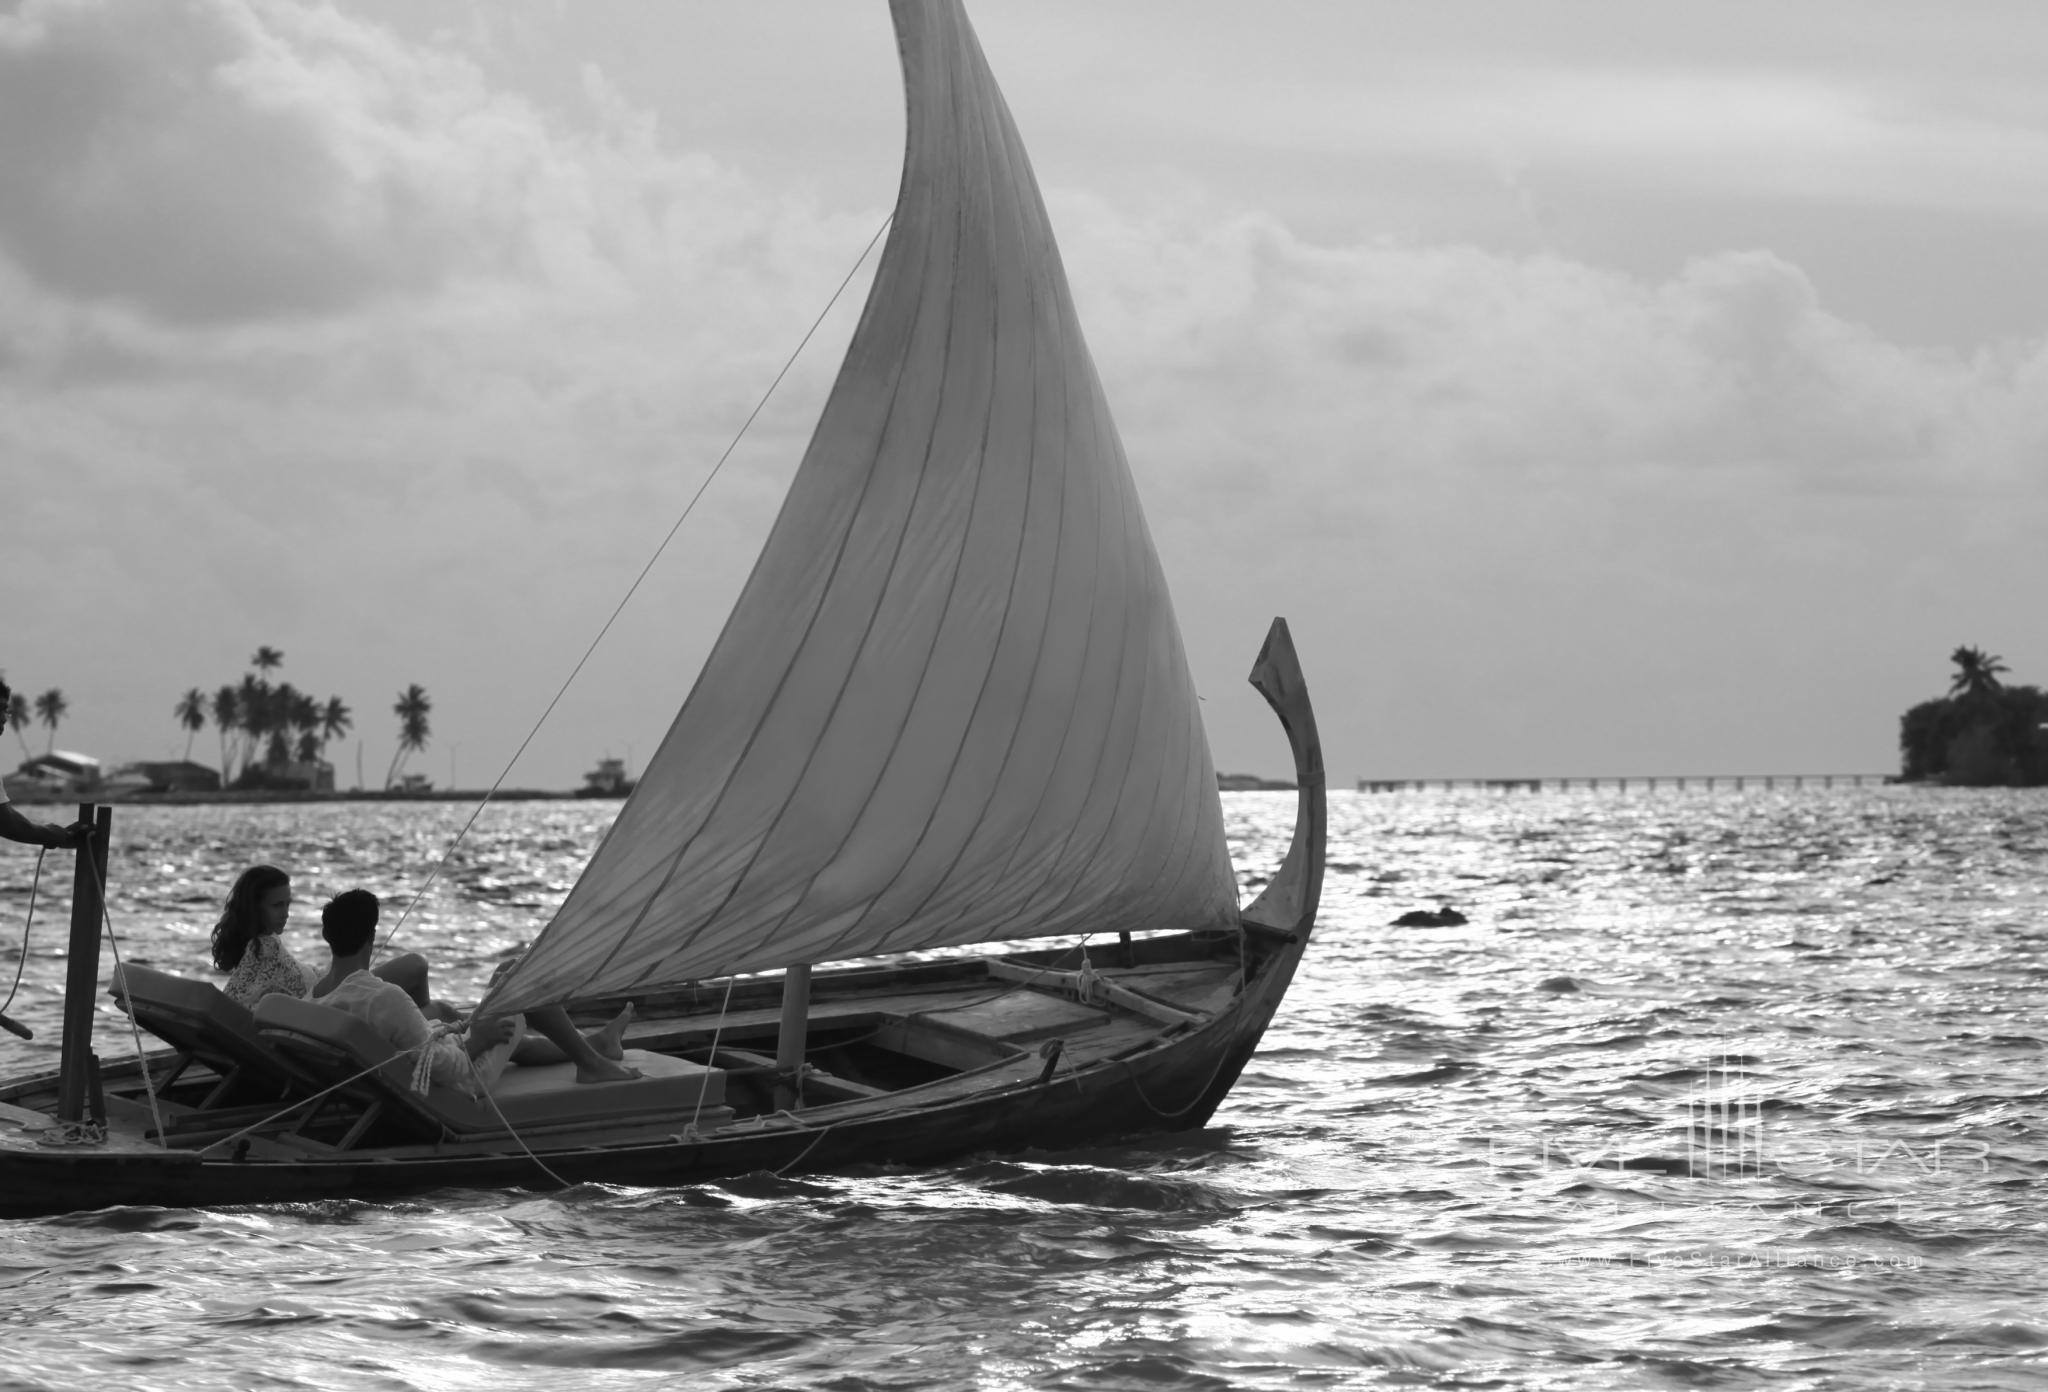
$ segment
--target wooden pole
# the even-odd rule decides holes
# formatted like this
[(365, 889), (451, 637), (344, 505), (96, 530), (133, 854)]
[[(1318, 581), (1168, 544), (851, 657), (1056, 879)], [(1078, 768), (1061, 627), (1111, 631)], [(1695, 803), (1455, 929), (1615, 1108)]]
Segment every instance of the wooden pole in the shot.
[(86, 1119), (87, 1099), (97, 1092), (97, 1062), (91, 1051), (91, 1031), (99, 984), (99, 953), (103, 916), (103, 886), (110, 842), (111, 808), (80, 804), (78, 820), (94, 826), (89, 841), (76, 852), (62, 1030), (57, 1120), (75, 1123)]
[(802, 1106), (801, 1072), (805, 1057), (811, 974), (811, 964), (798, 964), (787, 967), (778, 1035), (776, 1101), (778, 1107), (795, 1110)]

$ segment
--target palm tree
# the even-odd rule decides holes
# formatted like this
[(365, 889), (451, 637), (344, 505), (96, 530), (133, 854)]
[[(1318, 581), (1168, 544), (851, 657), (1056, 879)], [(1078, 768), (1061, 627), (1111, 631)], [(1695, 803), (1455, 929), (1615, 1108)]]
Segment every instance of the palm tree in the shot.
[(1950, 659), (1959, 668), (1948, 692), (1950, 698), (1976, 699), (1994, 694), (2003, 689), (1998, 676), (2008, 670), (2001, 658), (1973, 646), (1960, 646), (1952, 652)]
[(288, 708), (282, 707), (266, 675), (281, 666), (284, 658), (283, 651), (261, 644), (248, 661), (255, 672), (242, 676), (239, 692), (243, 733), (242, 763), (245, 771), (261, 757), (265, 764), (280, 763), (290, 757), (282, 736), (287, 724)]
[(206, 696), (196, 687), (187, 690), (174, 707), (174, 714), (188, 734), (184, 757), (185, 761), (190, 762), (192, 740), (206, 723)]
[(53, 752), (55, 733), (63, 717), (68, 711), (68, 703), (59, 689), (52, 688), (36, 698), (35, 705), (37, 716), (50, 732), (45, 754)]
[(30, 725), (32, 719), (28, 698), (19, 693), (12, 693), (9, 699), (5, 716), (6, 725), (13, 730), (22, 748), (25, 759), (33, 757), (22, 731)]
[(301, 710), (301, 695), (290, 682), (281, 682), (274, 688), (266, 688), (267, 741), (265, 751), (265, 764), (274, 767), (288, 763), (292, 756), (292, 735), (298, 729)]
[(417, 684), (412, 684), (402, 693), (392, 710), (401, 720), (399, 744), (384, 784), (386, 791), (390, 788), (407, 753), (424, 749), (430, 732), (428, 719), (431, 703), (424, 689)]
[(273, 691), (268, 682), (250, 674), (244, 674), (237, 691), (240, 714), (241, 760), (245, 772), (255, 760), (258, 751), (274, 724)]
[(352, 727), (352, 714), (348, 706), (337, 696), (331, 696), (318, 715), (321, 750), (321, 757), (324, 758), (324, 747), (327, 742), (339, 738)]
[(220, 774), (222, 786), (227, 787), (231, 780), (229, 744), (230, 733), (239, 727), (241, 716), (239, 694), (235, 686), (223, 685), (214, 694), (211, 701), (211, 711), (221, 744), (221, 765)]
[[(298, 732), (297, 757), (302, 761), (309, 761), (318, 757), (318, 734), (321, 724), (322, 707), (319, 700), (307, 693), (293, 691), (289, 705), (291, 727)], [(311, 745), (313, 753), (303, 752)]]

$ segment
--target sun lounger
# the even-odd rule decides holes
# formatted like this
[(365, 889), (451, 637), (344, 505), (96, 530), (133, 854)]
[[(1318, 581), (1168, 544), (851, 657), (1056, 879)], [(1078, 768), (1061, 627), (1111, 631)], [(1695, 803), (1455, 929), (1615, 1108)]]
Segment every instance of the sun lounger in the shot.
[[(348, 1086), (355, 1098), (368, 1103), (375, 1115), (408, 1118), (429, 1136), (460, 1138), (503, 1136), (509, 1127), (521, 1135), (599, 1126), (688, 1125), (694, 1116), (707, 1125), (730, 1118), (725, 1108), (723, 1071), (645, 1050), (626, 1050), (625, 1063), (640, 1070), (643, 1077), (617, 1082), (578, 1084), (572, 1064), (507, 1067), (485, 1100), (436, 1083), (424, 1096), (412, 1091), (415, 1057), (401, 1054), (360, 1018), (318, 1003), (273, 996), (260, 1002), (254, 1016), (260, 1034), (300, 1068), (334, 1084), (371, 1070)], [(351, 1133), (350, 1143), (367, 1128), (367, 1121)]]
[(108, 992), (141, 1028), (179, 1051), (172, 1071), (155, 1085), (166, 1089), (195, 1060), (218, 1074), (218, 1083), (197, 1106), (202, 1111), (235, 1102), (273, 1101), (287, 1095), (304, 1080), (258, 1031), (254, 1015), (210, 984), (130, 963), (116, 966)]

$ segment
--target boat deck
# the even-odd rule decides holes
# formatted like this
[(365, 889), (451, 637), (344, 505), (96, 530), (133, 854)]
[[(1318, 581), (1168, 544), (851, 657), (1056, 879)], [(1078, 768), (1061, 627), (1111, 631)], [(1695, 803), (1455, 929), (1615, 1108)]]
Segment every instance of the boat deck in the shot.
[[(855, 1023), (878, 1014), (921, 1018), (1004, 1043), (1023, 1045), (1064, 1034), (1078, 1034), (1112, 1023), (1118, 1015), (1132, 1012), (1082, 1003), (1059, 986), (1071, 973), (1044, 972), (1046, 983), (988, 978), (962, 982), (820, 994), (808, 1014), (813, 1033), (839, 1023)], [(1238, 964), (1217, 961), (1095, 969), (1096, 976), (1191, 1015), (1207, 1015), (1228, 1002), (1237, 987)], [(632, 1023), (625, 1035), (633, 1047), (661, 1049), (720, 1030), (726, 1037), (745, 1036), (778, 1027), (781, 1007), (777, 1004), (721, 1011), (715, 1008), (666, 1013)]]
[[(1083, 1003), (1071, 990), (1072, 973), (1010, 969), (1026, 979), (987, 979), (837, 993), (814, 1000), (808, 1019), (812, 1039), (830, 1039), (834, 1031), (880, 1033), (883, 1021), (899, 1021), (922, 1030), (919, 1047), (958, 1069), (949, 1075), (905, 1089), (869, 1089), (814, 1065), (806, 1073), (806, 1116), (827, 1111), (834, 1120), (899, 1109), (913, 1101), (921, 1106), (1037, 1080), (1047, 1068), (1046, 1045), (1059, 1040), (1062, 1072), (1148, 1047), (1178, 1023), (1192, 1023), (1226, 1006), (1235, 995), (1240, 972), (1235, 962), (1211, 961), (1095, 969), (1097, 980), (1138, 1000)], [(630, 1046), (660, 1050), (684, 1048), (718, 1038), (720, 1057), (745, 1053), (742, 1041), (771, 1039), (779, 1026), (779, 1005), (727, 1010), (699, 1010), (637, 1022), (626, 1032)], [(803, 1119), (785, 1112), (775, 1117), (735, 1125), (801, 1125)], [(1146, 1015), (1140, 1002), (1156, 1003), (1162, 1009)]]
[[(820, 1127), (905, 1111), (940, 1107), (974, 1094), (998, 1093), (1141, 1051), (1229, 1005), (1239, 986), (1237, 960), (1177, 961), (1073, 971), (990, 958), (984, 975), (958, 971), (942, 979), (878, 971), (852, 981), (824, 979), (809, 1014), (810, 1061), (803, 1072), (804, 1102), (797, 1111), (761, 1102), (653, 1121), (579, 1127), (573, 1139), (581, 1147), (634, 1144), (685, 1125), (706, 1136)], [(503, 1148), (503, 1136), (370, 1143), (360, 1128), (338, 1136), (332, 1122), (322, 1135), (282, 1099), (209, 1109), (159, 1096), (153, 1110), (133, 1061), (108, 1060), (106, 1137), (66, 1135), (38, 1090), (10, 1089), (14, 1100), (0, 1102), (0, 1151), (166, 1156), (155, 1135), (161, 1123), (173, 1151), (192, 1155), (229, 1138), (250, 1162), (341, 1155), (383, 1159), (492, 1153)], [(627, 1049), (714, 1058), (733, 1080), (772, 1078), (780, 1009), (755, 982), (754, 1002), (723, 1011), (707, 992), (691, 1008), (658, 1001), (626, 1030)], [(878, 1086), (861, 1063), (897, 1053), (935, 1074)], [(208, 1085), (209, 1070), (194, 1064), (182, 1079), (188, 1096)], [(153, 1074), (166, 1071), (171, 1053), (151, 1053)]]

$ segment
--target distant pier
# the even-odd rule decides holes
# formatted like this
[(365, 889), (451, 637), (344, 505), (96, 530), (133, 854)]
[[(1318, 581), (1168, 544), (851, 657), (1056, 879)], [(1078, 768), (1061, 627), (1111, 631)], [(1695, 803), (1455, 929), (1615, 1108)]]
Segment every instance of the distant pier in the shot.
[(1356, 786), (1358, 792), (1381, 793), (1431, 790), (1479, 789), (1503, 792), (1528, 792), (1612, 789), (1616, 791), (1674, 789), (1732, 790), (1880, 785), (1896, 781), (1896, 775), (1877, 773), (1834, 773), (1826, 774), (1782, 774), (1646, 775), (1550, 778), (1358, 779)]

